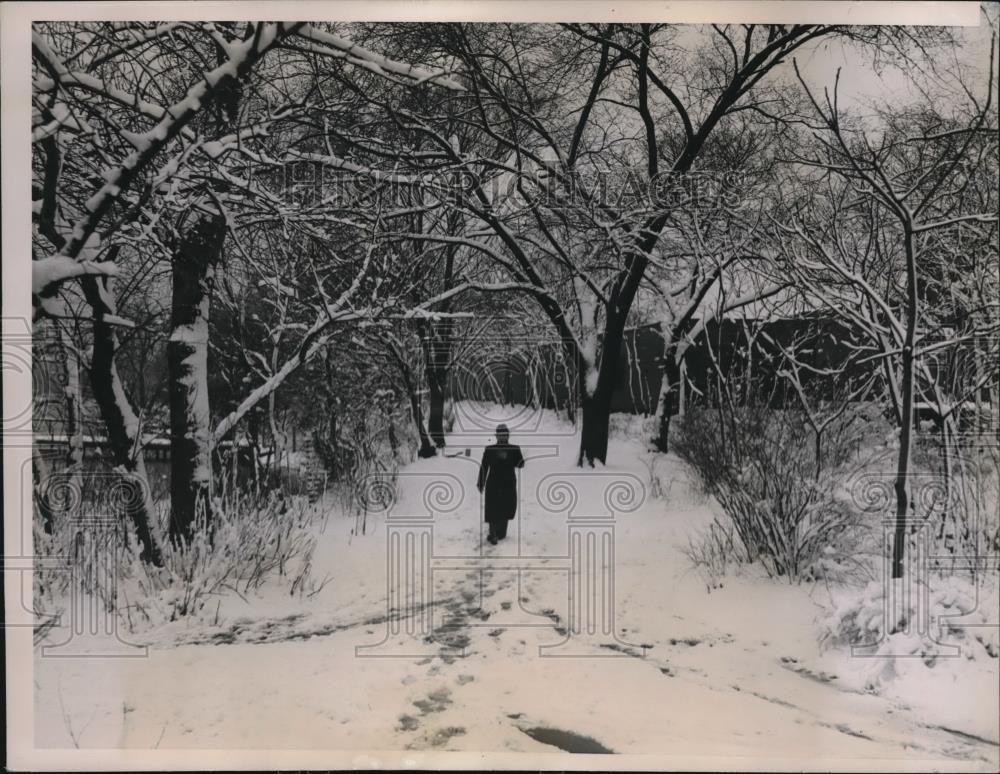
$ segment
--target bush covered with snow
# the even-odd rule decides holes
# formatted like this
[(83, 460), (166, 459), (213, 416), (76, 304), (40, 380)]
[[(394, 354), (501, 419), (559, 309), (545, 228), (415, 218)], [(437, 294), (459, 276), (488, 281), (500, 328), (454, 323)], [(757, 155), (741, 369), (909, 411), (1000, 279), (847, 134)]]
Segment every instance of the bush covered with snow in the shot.
[(858, 513), (836, 498), (837, 466), (849, 457), (857, 442), (849, 433), (831, 432), (824, 453), (825, 465), (818, 464), (806, 420), (799, 411), (775, 411), (756, 405), (724, 411), (693, 407), (680, 419), (673, 443), (675, 452), (692, 468), (705, 492), (715, 498), (726, 515), (717, 519), (717, 524), (693, 544), (688, 554), (696, 563), (706, 563), (711, 571), (724, 571), (723, 556), (732, 562), (757, 562), (773, 577), (786, 577), (795, 580), (823, 575), (834, 568), (836, 557), (850, 557), (863, 530)]
[(245, 599), (267, 587), (295, 597), (312, 594), (319, 586), (311, 571), (320, 511), (304, 497), (288, 498), (277, 494), (263, 500), (242, 497), (216, 502), (211, 532), (200, 528), (183, 550), (162, 539), (164, 567), (155, 567), (139, 560), (139, 547), (124, 523), (106, 520), (100, 526), (80, 526), (80, 520), (62, 519), (51, 535), (37, 529), (35, 548), (40, 560), (36, 565), (34, 595), (36, 614), (43, 616), (64, 614), (74, 593), (94, 598), (110, 613), (116, 614), (123, 629), (132, 633), (183, 619), (211, 621), (223, 596), (233, 596)]
[(36, 644), (52, 626), (57, 625), (67, 609), (69, 593), (72, 580), (69, 570), (68, 556), (72, 543), (71, 537), (62, 530), (47, 532), (42, 528), (42, 521), (36, 512), (33, 522), (33, 545), (35, 556), (39, 558), (33, 562), (32, 583), (32, 610), (34, 614), (35, 639)]
[(749, 559), (747, 552), (732, 522), (716, 519), (704, 530), (690, 537), (684, 552), (689, 561), (702, 575), (708, 588), (720, 588), (723, 584), (722, 579), (727, 575), (731, 566), (748, 563)]
[(880, 685), (897, 677), (903, 658), (909, 664), (916, 662), (932, 668), (956, 656), (966, 660), (988, 660), (1000, 657), (1000, 630), (997, 626), (997, 573), (993, 572), (975, 579), (934, 575), (926, 579), (914, 579), (908, 596), (902, 581), (895, 581), (894, 598), (888, 594), (889, 588), (883, 581), (873, 581), (863, 588), (841, 589), (835, 602), (819, 622), (820, 642), (824, 648), (873, 646), (866, 655), (875, 656), (867, 671), (866, 689), (877, 690)]

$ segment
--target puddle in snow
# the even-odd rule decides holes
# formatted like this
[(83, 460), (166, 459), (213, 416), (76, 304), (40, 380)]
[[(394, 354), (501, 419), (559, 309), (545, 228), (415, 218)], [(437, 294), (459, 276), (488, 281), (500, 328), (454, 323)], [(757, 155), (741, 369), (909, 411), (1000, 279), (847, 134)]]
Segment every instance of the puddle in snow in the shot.
[(559, 729), (542, 727), (532, 727), (530, 728), (520, 728), (520, 730), (537, 741), (554, 746), (571, 753), (598, 754), (614, 754), (613, 750), (609, 749), (590, 737)]

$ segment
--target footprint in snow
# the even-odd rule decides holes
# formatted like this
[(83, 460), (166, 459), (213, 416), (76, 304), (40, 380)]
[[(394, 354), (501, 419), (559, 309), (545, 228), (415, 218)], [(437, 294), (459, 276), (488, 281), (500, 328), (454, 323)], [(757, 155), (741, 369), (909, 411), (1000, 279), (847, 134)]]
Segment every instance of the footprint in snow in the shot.
[(427, 715), (433, 713), (442, 712), (446, 707), (452, 703), (450, 696), (450, 691), (446, 688), (442, 688), (428, 694), (426, 698), (417, 700), (411, 703), (419, 709), (422, 715)]
[(429, 741), (432, 747), (441, 747), (454, 737), (464, 735), (467, 730), (463, 727), (448, 726), (435, 732)]

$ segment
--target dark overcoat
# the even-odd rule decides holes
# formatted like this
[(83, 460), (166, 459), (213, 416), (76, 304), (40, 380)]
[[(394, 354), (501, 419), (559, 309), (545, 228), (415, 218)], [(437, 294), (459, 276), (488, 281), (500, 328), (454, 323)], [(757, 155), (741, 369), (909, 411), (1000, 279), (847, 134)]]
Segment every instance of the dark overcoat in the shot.
[(484, 492), (485, 508), (485, 518), (486, 522), (495, 521), (510, 520), (514, 518), (517, 506), (517, 483), (515, 469), (524, 467), (524, 458), (519, 447), (512, 444), (497, 444), (486, 447), (483, 455), (477, 485)]

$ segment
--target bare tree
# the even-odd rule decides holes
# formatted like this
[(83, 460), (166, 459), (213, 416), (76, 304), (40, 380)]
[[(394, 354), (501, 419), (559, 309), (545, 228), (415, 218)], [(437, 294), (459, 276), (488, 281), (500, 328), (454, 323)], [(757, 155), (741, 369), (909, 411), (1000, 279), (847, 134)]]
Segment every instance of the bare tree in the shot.
[[(822, 26), (718, 27), (709, 34), (725, 46), (705, 42), (699, 53), (714, 63), (699, 68), (666, 53), (673, 30), (659, 25), (566, 25), (561, 36), (554, 31), (505, 25), (495, 30), (458, 25), (447, 30), (447, 49), (464, 67), (475, 126), (495, 147), (488, 158), (471, 156), (455, 149), (428, 119), (400, 113), (408, 124), (433, 139), (440, 155), (465, 171), (470, 184), (461, 208), (488, 229), (500, 244), (492, 251), (515, 280), (538, 289), (534, 297), (566, 346), (566, 357), (578, 368), (583, 421), (580, 463), (607, 459), (608, 422), (622, 342), (629, 315), (673, 209), (641, 200), (607, 202), (595, 182), (607, 182), (605, 163), (618, 177), (617, 184), (649, 191), (691, 171), (713, 133), (732, 115), (753, 105), (752, 93), (768, 73), (806, 42), (838, 31)], [(548, 85), (557, 80), (566, 85), (558, 99)], [(510, 195), (499, 200), (492, 191), (500, 183)]]
[[(163, 202), (183, 198), (201, 215), (188, 235), (177, 242), (179, 272), (192, 280), (175, 283), (172, 350), (174, 435), (179, 438), (174, 486), (178, 494), (171, 535), (182, 538), (188, 533), (195, 508), (206, 507), (210, 472), (206, 465), (210, 440), (206, 377), (208, 309), (212, 271), (219, 262), (227, 226), (227, 207), (234, 206), (233, 189), (250, 189), (225, 164), (226, 153), (243, 152), (259, 162), (270, 157), (266, 148), (252, 144), (301, 105), (279, 99), (281, 78), (251, 80), (265, 70), (267, 57), (281, 51), (285, 68), (302, 57), (303, 48), (315, 59), (348, 64), (399, 83), (447, 82), (443, 74), (391, 61), (320, 27), (299, 22), (222, 25), (207, 22), (158, 25), (43, 25), (33, 34), (35, 119), (32, 139), (46, 149), (35, 192), (37, 227), (55, 252), (33, 261), (33, 299), (37, 315), (59, 315), (58, 292), (68, 280), (79, 280), (95, 321), (91, 379), (117, 462), (147, 493), (133, 514), (147, 560), (160, 562), (149, 525), (152, 508), (145, 480), (140, 425), (118, 378), (115, 359), (119, 344), (113, 326), (120, 324), (107, 278), (120, 272), (115, 259), (131, 233), (151, 239)], [(229, 126), (238, 116), (241, 88), (253, 82), (255, 110), (243, 126)], [(206, 49), (215, 53), (206, 61), (201, 55)], [(96, 190), (81, 181), (96, 180)]]
[[(926, 361), (927, 354), (996, 331), (997, 320), (982, 316), (983, 324), (958, 336), (931, 336), (924, 286), (929, 279), (922, 267), (951, 240), (941, 240), (942, 234), (959, 228), (996, 227), (996, 212), (981, 210), (975, 197), (966, 196), (977, 150), (983, 144), (996, 148), (997, 136), (994, 108), (994, 38), (986, 96), (980, 101), (969, 90), (967, 115), (959, 121), (936, 120), (930, 125), (906, 119), (881, 114), (881, 136), (863, 124), (850, 125), (838, 108), (836, 84), (821, 101), (802, 83), (821, 125), (815, 130), (820, 152), (798, 158), (798, 163), (821, 173), (817, 185), (822, 198), (809, 201), (809, 214), (803, 205), (792, 222), (778, 224), (777, 234), (788, 259), (784, 264), (805, 296), (827, 313), (839, 315), (868, 338), (875, 359), (881, 360), (899, 429), (899, 449), (895, 476), (896, 522), (892, 556), (892, 578), (903, 578), (907, 520), (911, 510), (910, 474), (916, 401), (921, 378), (931, 380)], [(789, 183), (789, 190), (802, 190)]]

